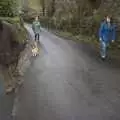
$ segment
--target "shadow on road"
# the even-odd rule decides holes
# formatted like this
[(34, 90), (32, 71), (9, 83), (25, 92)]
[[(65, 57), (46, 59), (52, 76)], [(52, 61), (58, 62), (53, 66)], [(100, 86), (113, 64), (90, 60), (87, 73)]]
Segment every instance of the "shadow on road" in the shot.
[(78, 48), (79, 48), (83, 49), (81, 50), (84, 51), (85, 54), (89, 56), (88, 57), (92, 58), (94, 63), (94, 60), (100, 64), (105, 66), (109, 68), (109, 67), (112, 68), (120, 68), (120, 61), (119, 63), (120, 59), (118, 58), (116, 58), (111, 55), (108, 49), (108, 58), (107, 56), (106, 60), (102, 60), (99, 54), (99, 49), (97, 48), (93, 45), (85, 43), (80, 43), (82, 44), (77, 44)]

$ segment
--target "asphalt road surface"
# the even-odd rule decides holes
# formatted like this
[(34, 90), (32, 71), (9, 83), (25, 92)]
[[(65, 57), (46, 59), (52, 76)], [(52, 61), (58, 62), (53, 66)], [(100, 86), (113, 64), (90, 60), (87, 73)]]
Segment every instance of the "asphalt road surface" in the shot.
[[(41, 55), (35, 59), (28, 70), (25, 75), (25, 81), (19, 92), (18, 97), (18, 101), (16, 105), (16, 116), (15, 120), (120, 120), (120, 71), (118, 67), (119, 66), (115, 66), (111, 59), (103, 62), (99, 57), (99, 55), (94, 50), (94, 48), (87, 46), (89, 45), (75, 43), (69, 40), (65, 40), (56, 36), (49, 32), (43, 30), (41, 34), (40, 41), (42, 45)], [(29, 27), (28, 28), (32, 35), (34, 35)]]

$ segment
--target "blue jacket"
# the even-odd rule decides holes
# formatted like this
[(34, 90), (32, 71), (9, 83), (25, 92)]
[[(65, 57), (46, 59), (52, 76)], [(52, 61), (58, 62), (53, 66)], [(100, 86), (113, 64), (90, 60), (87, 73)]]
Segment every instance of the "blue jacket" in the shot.
[(99, 39), (100, 37), (103, 41), (108, 42), (109, 42), (116, 39), (116, 28), (114, 24), (110, 24), (110, 27), (106, 21), (105, 21), (103, 22), (102, 22), (100, 27), (99, 30)]

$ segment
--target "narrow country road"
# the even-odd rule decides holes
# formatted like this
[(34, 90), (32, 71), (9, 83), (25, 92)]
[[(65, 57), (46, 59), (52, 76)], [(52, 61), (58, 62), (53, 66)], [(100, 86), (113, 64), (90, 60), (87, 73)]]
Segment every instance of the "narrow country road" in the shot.
[[(25, 81), (19, 92), (18, 96), (18, 100), (16, 112), (16, 120), (120, 120), (120, 71), (115, 67), (113, 67), (112, 62), (105, 63), (99, 59), (94, 51), (87, 49), (87, 45), (79, 45), (69, 40), (64, 40), (44, 30), (41, 32), (41, 37), (40, 41), (42, 45), (41, 55), (35, 59), (31, 66), (28, 70), (25, 75)], [(29, 31), (32, 32), (30, 28), (29, 27)], [(86, 51), (88, 51), (89, 55)]]

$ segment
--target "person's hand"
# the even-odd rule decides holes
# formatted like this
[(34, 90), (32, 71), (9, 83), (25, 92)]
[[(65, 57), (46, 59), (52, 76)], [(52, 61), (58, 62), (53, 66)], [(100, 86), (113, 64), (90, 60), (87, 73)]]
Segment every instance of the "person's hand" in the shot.
[(102, 41), (102, 38), (99, 38), (100, 41)]
[(114, 43), (114, 40), (112, 40), (112, 43)]

